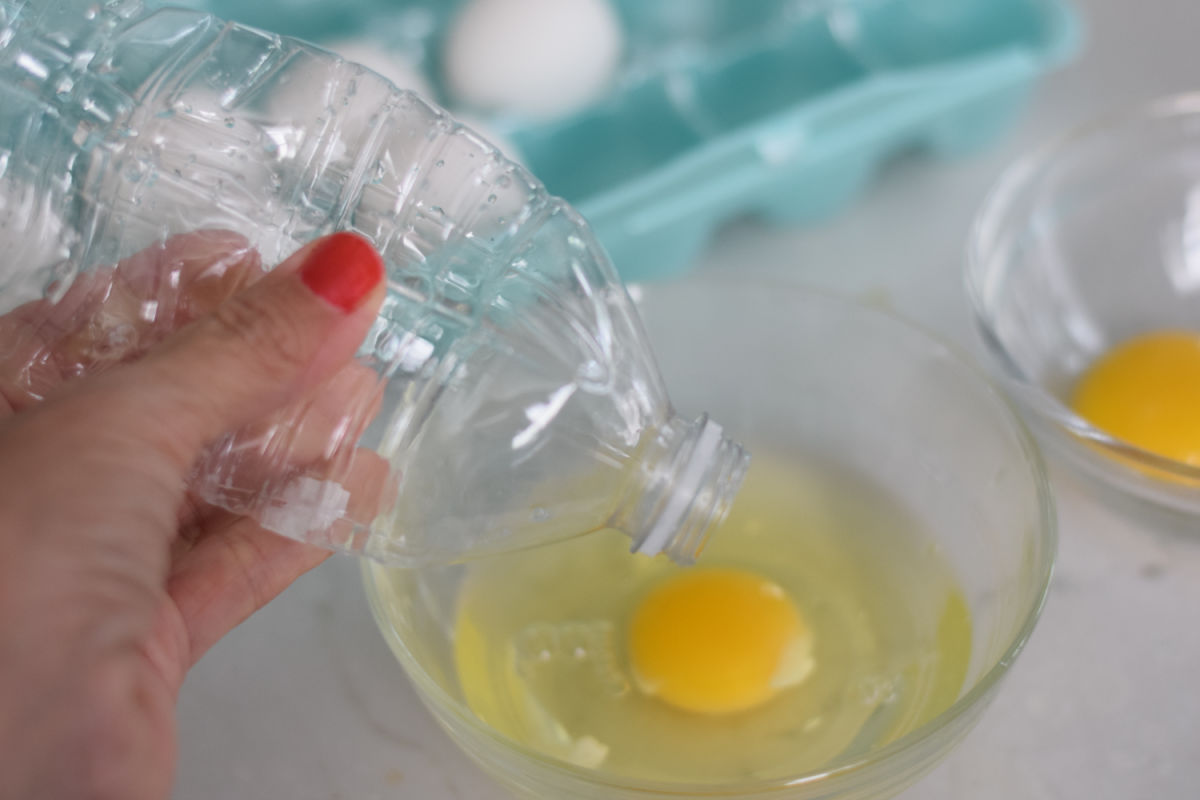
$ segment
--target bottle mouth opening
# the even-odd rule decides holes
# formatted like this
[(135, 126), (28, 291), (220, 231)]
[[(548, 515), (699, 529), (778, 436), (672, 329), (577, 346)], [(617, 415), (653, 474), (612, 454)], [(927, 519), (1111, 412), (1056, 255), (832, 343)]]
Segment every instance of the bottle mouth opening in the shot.
[(673, 561), (685, 565), (693, 563), (703, 548), (712, 529), (724, 520), (740, 487), (749, 463), (749, 456), (741, 446), (724, 435), (722, 427), (704, 414), (694, 423), (681, 452), (666, 498), (644, 536), (634, 544), (633, 552), (646, 555), (667, 554)]

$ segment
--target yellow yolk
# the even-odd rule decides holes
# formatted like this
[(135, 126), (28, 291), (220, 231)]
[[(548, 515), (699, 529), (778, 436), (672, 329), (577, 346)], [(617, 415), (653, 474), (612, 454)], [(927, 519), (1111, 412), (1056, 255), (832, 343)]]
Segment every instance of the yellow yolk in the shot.
[(1074, 410), (1095, 427), (1120, 440), (1165, 457), (1200, 467), (1200, 332), (1166, 331), (1139, 336), (1116, 347), (1091, 366), (1076, 386), (1072, 400)]
[(813, 669), (813, 635), (792, 601), (778, 584), (751, 572), (729, 568), (694, 568), (680, 573), (652, 589), (637, 606), (629, 627), (629, 655), (635, 679), (641, 690), (679, 708), (693, 712), (715, 714), (743, 711), (764, 703), (779, 690), (802, 682)]

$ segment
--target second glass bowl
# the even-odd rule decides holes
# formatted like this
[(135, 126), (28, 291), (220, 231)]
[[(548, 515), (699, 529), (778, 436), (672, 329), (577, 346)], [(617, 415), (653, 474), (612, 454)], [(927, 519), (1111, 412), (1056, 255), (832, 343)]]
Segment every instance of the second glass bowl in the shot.
[(1010, 168), (979, 213), (969, 244), (966, 289), (991, 368), (1022, 407), (1037, 433), (1086, 475), (1127, 497), (1176, 512), (1200, 515), (1200, 468), (1164, 458), (1101, 431), (1073, 412), (1066, 401), (1080, 374), (1105, 351), (1138, 334), (1165, 329), (1200, 330), (1200, 95), (1177, 95), (1087, 126)]

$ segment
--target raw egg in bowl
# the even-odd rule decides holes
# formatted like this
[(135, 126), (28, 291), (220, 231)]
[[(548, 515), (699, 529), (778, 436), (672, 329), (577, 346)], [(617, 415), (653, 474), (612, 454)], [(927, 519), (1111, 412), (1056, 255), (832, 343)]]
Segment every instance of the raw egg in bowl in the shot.
[(364, 565), (367, 593), (379, 627), (429, 709), (464, 750), (517, 796), (529, 798), (884, 798), (899, 792), (936, 763), (977, 719), (1032, 630), (1046, 593), (1055, 547), (1054, 513), (1039, 453), (1008, 401), (951, 348), (890, 314), (823, 294), (747, 280), (700, 279), (632, 289), (668, 385), (681, 406), (717, 414), (752, 447), (753, 461), (728, 515), (690, 568), (630, 554), (618, 535), (600, 529), (554, 545), (417, 572)]
[(1104, 497), (1134, 499), (1133, 509), (1164, 510), (1187, 519), (1200, 510), (1200, 253), (1200, 93), (1166, 98), (1088, 125), (1013, 166), (991, 194), (977, 217), (969, 247), (965, 284), (991, 370), (1021, 406), (1036, 433), (1101, 488)]

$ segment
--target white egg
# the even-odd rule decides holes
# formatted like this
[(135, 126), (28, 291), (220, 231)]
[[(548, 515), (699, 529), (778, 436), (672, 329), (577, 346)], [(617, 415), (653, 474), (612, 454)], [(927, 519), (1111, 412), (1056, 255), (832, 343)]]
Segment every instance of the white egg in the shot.
[(51, 203), (52, 198), (33, 184), (23, 183), (6, 176), (0, 183), (0, 247), (5, 255), (5, 263), (0, 268), (0, 313), (5, 313), (19, 305), (39, 298), (46, 283), (48, 271), (52, 265), (68, 257), (77, 234), (69, 229)]
[(469, 112), (454, 112), (454, 118), (476, 133), (498, 150), (510, 161), (520, 164), (524, 164), (523, 156), (516, 144), (505, 135), (498, 132), (486, 121)]
[[(267, 99), (267, 113), (272, 122), (268, 131), (282, 157), (292, 157), (303, 151), (312, 136), (325, 137), (325, 142), (313, 165), (322, 168), (328, 165), (353, 161), (358, 156), (358, 148), (378, 121), (380, 110), (394, 90), (384, 81), (361, 70), (357, 64), (385, 77), (403, 77), (402, 63), (384, 54), (385, 59), (391, 61), (392, 76), (382, 75), (376, 66), (355, 58), (363, 54), (344, 50), (340, 53), (349, 64), (334, 68), (323, 54), (302, 53), (290, 61), (282, 77), (275, 82)], [(425, 84), (416, 89), (429, 93)], [(328, 127), (332, 117), (337, 128)]]
[(358, 39), (343, 39), (323, 43), (322, 46), (338, 54), (345, 60), (360, 64), (383, 76), (402, 89), (410, 89), (423, 97), (432, 98), (433, 92), (428, 80), (417, 65), (413, 63), (401, 53), (390, 51), (374, 43)]
[[(365, 119), (373, 116), (390, 91), (384, 83), (375, 79), (355, 81), (352, 101), (347, 96), (347, 79), (355, 74), (356, 67), (346, 67), (335, 71), (324, 56), (305, 53), (288, 64), (285, 80), (276, 82), (269, 96), (269, 106), (271, 113), (290, 119), (305, 119), (313, 121), (335, 108), (342, 116), (342, 122), (353, 129), (359, 128)], [(344, 60), (367, 68), (387, 79), (401, 89), (410, 89), (426, 97), (432, 96), (432, 90), (420, 71), (401, 56), (362, 40), (347, 39), (323, 44)]]
[(620, 23), (608, 0), (467, 0), (453, 21), (444, 44), (442, 65), (446, 87), (459, 104), (480, 109), (545, 118), (568, 114), (590, 104), (610, 86), (619, 65), (623, 43)]

